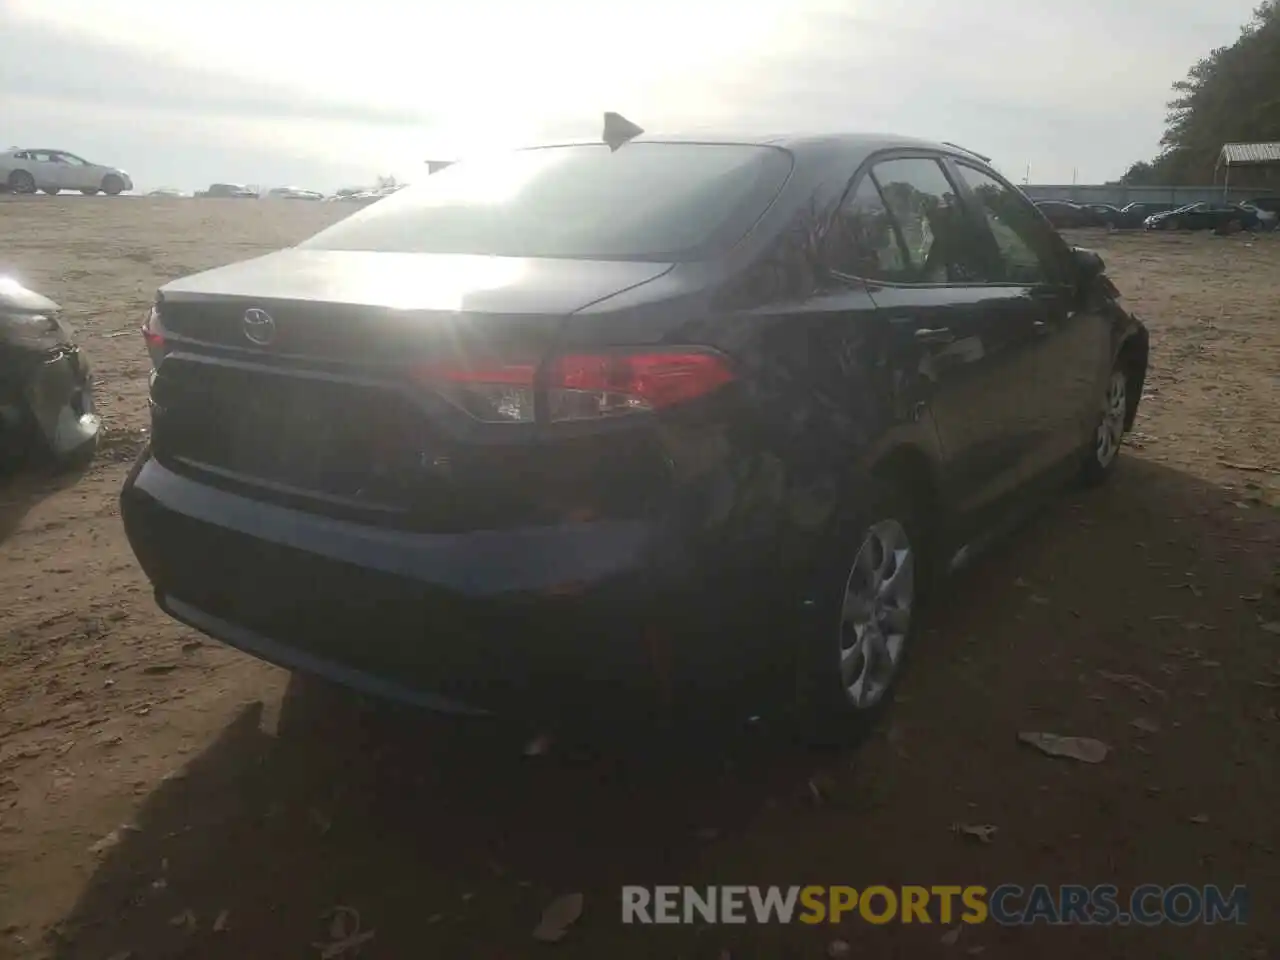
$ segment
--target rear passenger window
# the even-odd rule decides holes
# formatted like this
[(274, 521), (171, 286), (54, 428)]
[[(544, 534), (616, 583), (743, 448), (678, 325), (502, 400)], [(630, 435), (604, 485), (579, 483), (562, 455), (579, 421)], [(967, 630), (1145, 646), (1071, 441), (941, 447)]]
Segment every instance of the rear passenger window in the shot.
[(878, 162), (844, 202), (832, 230), (829, 259), (834, 270), (857, 277), (888, 282), (937, 284), (979, 282), (982, 272), (977, 259), (977, 237), (949, 180), (937, 162), (927, 158), (907, 158)]
[(855, 191), (845, 200), (827, 237), (826, 252), (828, 264), (838, 272), (858, 278), (887, 280), (903, 280), (909, 277), (910, 265), (877, 186), (869, 176), (863, 176)]
[(1052, 239), (1034, 212), (1032, 205), (1015, 191), (989, 175), (965, 164), (957, 164), (963, 178), (976, 196), (997, 248), (997, 261), (988, 272), (994, 274), (986, 279), (996, 283), (1034, 284), (1054, 281), (1057, 272), (1051, 247)]

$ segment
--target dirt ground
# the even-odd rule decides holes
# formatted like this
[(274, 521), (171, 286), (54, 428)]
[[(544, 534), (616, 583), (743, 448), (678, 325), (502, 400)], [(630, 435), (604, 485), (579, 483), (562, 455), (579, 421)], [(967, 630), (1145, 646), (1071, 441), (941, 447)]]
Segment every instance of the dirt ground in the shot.
[[(297, 241), (348, 210), (332, 204), (91, 198), (0, 198), (0, 264), (65, 306), (94, 362), (109, 438), (96, 462), (81, 477), (19, 479), (0, 492), (0, 956), (151, 960), (158, 957), (351, 958), (339, 934), (364, 933), (361, 957), (820, 958), (840, 939), (855, 957), (1280, 957), (1280, 579), (1280, 238), (1087, 233), (1132, 307), (1152, 326), (1152, 370), (1137, 425), (1114, 484), (1065, 496), (958, 578), (938, 603), (889, 723), (856, 754), (812, 756), (758, 728), (715, 742), (562, 749), (529, 759), (511, 732), (367, 708), (323, 709), (286, 693), (286, 675), (181, 628), (156, 611), (120, 529), (115, 496), (144, 431), (146, 358), (137, 328), (156, 286), (168, 279)], [(940, 926), (622, 927), (618, 887), (623, 884), (1110, 883), (1248, 884), (1253, 907), (1249, 925), (1109, 929), (964, 927), (954, 942)], [(1016, 741), (1027, 729), (1096, 737), (1114, 748), (1097, 766), (1047, 758)], [(546, 903), (571, 891), (585, 895), (583, 916), (560, 944), (536, 944), (530, 934)], [(360, 929), (334, 930), (328, 916), (337, 905), (358, 910)], [(998, 827), (989, 845), (952, 830), (957, 823)]]

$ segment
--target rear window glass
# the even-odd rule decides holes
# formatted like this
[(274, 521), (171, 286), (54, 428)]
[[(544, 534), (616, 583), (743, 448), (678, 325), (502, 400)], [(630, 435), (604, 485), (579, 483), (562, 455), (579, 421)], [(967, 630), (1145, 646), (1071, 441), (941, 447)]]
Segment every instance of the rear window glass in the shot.
[(515, 151), (487, 158), (456, 163), (334, 225), (301, 244), (303, 248), (587, 259), (695, 260), (739, 241), (779, 193), (792, 168), (792, 155), (777, 148), (753, 145), (633, 142), (612, 153), (605, 145), (562, 146)]

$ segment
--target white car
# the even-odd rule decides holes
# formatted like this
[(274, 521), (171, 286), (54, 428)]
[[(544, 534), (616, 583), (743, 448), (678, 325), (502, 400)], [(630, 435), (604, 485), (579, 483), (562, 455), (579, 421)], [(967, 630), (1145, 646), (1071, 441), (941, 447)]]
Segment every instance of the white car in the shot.
[[(1270, 207), (1280, 205), (1264, 201), (1242, 201), (1239, 206), (1255, 214), (1258, 219), (1260, 228), (1264, 230), (1273, 230), (1280, 226), (1280, 212)], [(1259, 202), (1268, 204), (1265, 206), (1259, 206)]]
[(31, 148), (13, 148), (0, 154), (0, 185), (15, 193), (30, 194), (40, 190), (52, 195), (64, 190), (76, 190), (88, 196), (102, 192), (113, 196), (133, 189), (133, 182), (126, 172), (117, 168), (91, 163), (64, 150)]
[(318, 192), (291, 186), (273, 188), (267, 195), (268, 199), (318, 200), (324, 200), (324, 195)]

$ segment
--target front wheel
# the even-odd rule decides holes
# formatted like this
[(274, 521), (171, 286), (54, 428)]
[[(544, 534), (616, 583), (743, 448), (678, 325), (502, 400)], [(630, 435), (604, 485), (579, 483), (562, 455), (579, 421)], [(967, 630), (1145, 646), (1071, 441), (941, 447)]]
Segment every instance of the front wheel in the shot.
[(118, 175), (112, 174), (108, 174), (103, 181), (102, 188), (104, 192), (111, 196), (119, 195), (124, 190), (124, 181)]
[(917, 612), (924, 576), (930, 568), (919, 553), (924, 540), (912, 504), (894, 490), (884, 489), (872, 494), (862, 520), (847, 524), (848, 539), (834, 549), (810, 611), (811, 619), (802, 638), (797, 673), (796, 717), (803, 739), (813, 746), (855, 745), (868, 733), (890, 703), (916, 629)]
[(1129, 379), (1123, 364), (1117, 364), (1111, 372), (1100, 404), (1101, 410), (1091, 443), (1083, 458), (1082, 477), (1087, 484), (1098, 484), (1106, 480), (1114, 471), (1128, 418), (1129, 398)]

